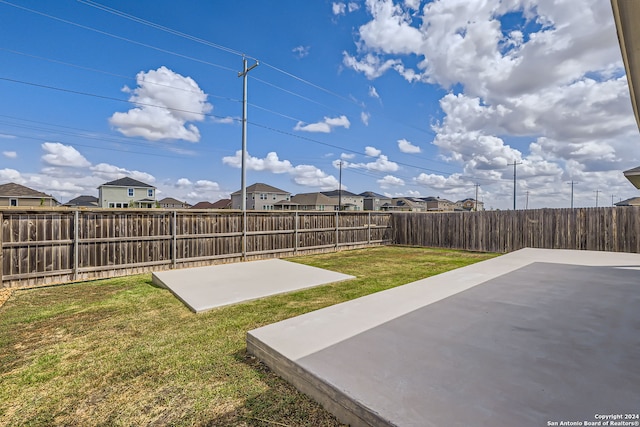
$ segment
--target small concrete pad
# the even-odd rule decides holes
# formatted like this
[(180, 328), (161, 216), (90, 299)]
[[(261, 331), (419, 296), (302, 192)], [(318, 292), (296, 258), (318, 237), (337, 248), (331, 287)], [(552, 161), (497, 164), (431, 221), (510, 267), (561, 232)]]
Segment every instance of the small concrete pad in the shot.
[(152, 280), (154, 284), (168, 289), (179, 299), (193, 311), (197, 313), (203, 312), (214, 308), (269, 296), (351, 279), (352, 276), (278, 259), (266, 260), (219, 265), (166, 271), (152, 273)]
[(247, 334), (247, 350), (343, 421), (352, 425), (409, 426), (545, 426), (571, 422), (598, 422), (597, 414), (638, 413), (640, 398), (640, 337), (640, 254), (530, 249), (523, 250), (253, 330)]

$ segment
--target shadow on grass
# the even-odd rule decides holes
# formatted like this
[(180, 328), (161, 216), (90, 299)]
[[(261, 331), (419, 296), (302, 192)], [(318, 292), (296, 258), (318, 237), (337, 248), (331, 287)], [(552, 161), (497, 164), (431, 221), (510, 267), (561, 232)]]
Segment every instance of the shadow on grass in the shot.
[(256, 373), (267, 388), (265, 392), (252, 396), (248, 396), (243, 406), (209, 421), (207, 426), (254, 426), (258, 427), (289, 426), (320, 426), (333, 427), (344, 426), (335, 417), (325, 410), (316, 402), (298, 391), (290, 384), (278, 376), (268, 367), (258, 359), (247, 352), (245, 348), (232, 355), (235, 360), (246, 365)]

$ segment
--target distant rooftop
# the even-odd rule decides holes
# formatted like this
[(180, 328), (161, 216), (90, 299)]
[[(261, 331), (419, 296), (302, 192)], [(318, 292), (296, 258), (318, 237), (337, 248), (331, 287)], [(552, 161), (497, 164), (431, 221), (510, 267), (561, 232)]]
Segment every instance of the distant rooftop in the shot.
[(130, 187), (137, 187), (156, 188), (151, 185), (142, 182), (129, 177), (124, 177), (101, 185), (104, 186), (109, 186)]
[(53, 199), (53, 196), (47, 194), (30, 188), (16, 183), (11, 182), (9, 183), (0, 185), (0, 197), (14, 197), (18, 198), (22, 197), (35, 198), (48, 198)]
[[(271, 193), (290, 194), (289, 192), (282, 190), (264, 183), (256, 183), (247, 187), (246, 188), (246, 193)], [(241, 195), (242, 191), (239, 190), (231, 194), (234, 195)]]

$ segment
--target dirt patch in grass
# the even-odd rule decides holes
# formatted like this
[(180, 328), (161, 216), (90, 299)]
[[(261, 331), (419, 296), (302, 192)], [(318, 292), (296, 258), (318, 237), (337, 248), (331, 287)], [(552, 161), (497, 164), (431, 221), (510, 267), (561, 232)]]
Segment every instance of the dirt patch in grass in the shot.
[(8, 288), (1, 288), (0, 291), (0, 307), (2, 307), (7, 300), (11, 297), (13, 290)]

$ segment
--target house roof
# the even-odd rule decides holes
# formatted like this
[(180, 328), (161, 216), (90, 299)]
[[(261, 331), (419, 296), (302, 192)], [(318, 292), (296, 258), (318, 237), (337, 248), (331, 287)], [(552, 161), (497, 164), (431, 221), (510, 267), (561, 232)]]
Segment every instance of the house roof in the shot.
[[(246, 193), (276, 193), (285, 194), (289, 195), (290, 193), (286, 191), (277, 188), (263, 183), (256, 183), (246, 187)], [(242, 191), (239, 190), (231, 194), (234, 195), (241, 195)]]
[(291, 201), (298, 204), (298, 205), (307, 206), (332, 205), (337, 205), (337, 200), (329, 197), (322, 193), (317, 192), (315, 193), (306, 193), (298, 194), (292, 197)]
[(190, 206), (188, 203), (181, 201), (171, 197), (166, 197), (161, 200), (157, 202), (160, 204), (166, 204), (181, 205), (185, 205), (185, 204)]
[(346, 196), (351, 197), (355, 197), (359, 196), (359, 195), (352, 193), (346, 190), (334, 190), (332, 191), (321, 192), (323, 194), (330, 197), (338, 197), (341, 193), (343, 197)]
[(0, 197), (30, 198), (45, 198), (54, 199), (53, 196), (47, 194), (16, 183), (11, 182), (9, 183), (0, 185)]
[(82, 206), (93, 207), (98, 206), (99, 199), (96, 197), (88, 195), (82, 195), (70, 200), (63, 205), (68, 206)]
[(615, 203), (615, 206), (640, 206), (640, 197), (634, 197)]
[(197, 204), (191, 206), (190, 209), (211, 209), (215, 208), (214, 204), (207, 201), (203, 201), (196, 203)]
[(635, 187), (640, 189), (640, 167), (637, 167), (623, 172), (625, 177), (632, 183)]
[(372, 191), (366, 191), (359, 194), (359, 195), (364, 197), (367, 198), (379, 198), (390, 199), (390, 198), (380, 194), (376, 193)]
[(129, 177), (125, 177), (119, 179), (102, 184), (101, 186), (110, 186), (131, 187), (136, 187), (155, 188), (154, 186), (147, 184)]
[(626, 71), (632, 106), (638, 126), (640, 127), (640, 94), (635, 92), (640, 89), (640, 27), (637, 22), (640, 22), (640, 3), (636, 0), (611, 0), (612, 8), (618, 36), (622, 57)]
[(226, 209), (230, 207), (231, 205), (231, 199), (220, 199), (212, 204), (212, 207), (216, 209)]

